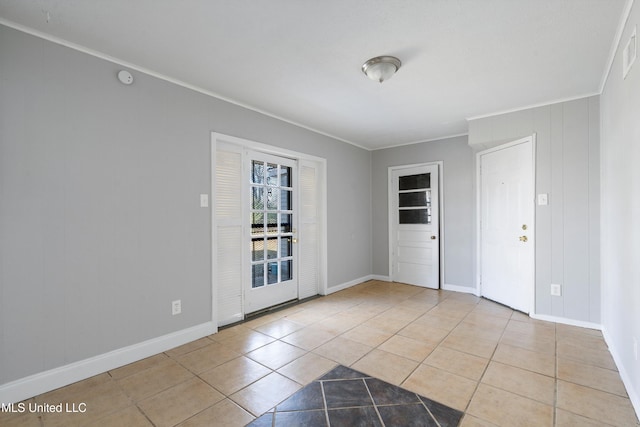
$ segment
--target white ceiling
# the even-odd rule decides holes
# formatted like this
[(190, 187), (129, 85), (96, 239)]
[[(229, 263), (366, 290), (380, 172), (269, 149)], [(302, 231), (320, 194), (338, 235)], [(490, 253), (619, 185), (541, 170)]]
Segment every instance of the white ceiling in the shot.
[[(602, 80), (608, 67), (611, 48), (627, 0), (182, 0), (0, 0), (0, 22), (52, 36), (201, 90), (362, 147), (373, 149), (467, 133), (466, 118), (599, 93)], [(368, 58), (381, 55), (396, 55), (404, 64), (393, 78), (381, 84), (368, 80), (359, 68)]]

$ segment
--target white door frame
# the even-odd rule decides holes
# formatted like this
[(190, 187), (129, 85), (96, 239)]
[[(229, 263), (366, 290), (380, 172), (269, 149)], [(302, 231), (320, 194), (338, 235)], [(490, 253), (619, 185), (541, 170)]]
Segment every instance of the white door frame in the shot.
[[(532, 180), (533, 186), (532, 193), (534, 198), (536, 193), (536, 132), (532, 135), (485, 150), (476, 153), (476, 255), (476, 295), (482, 296), (481, 281), (482, 270), (481, 247), (482, 249), (481, 208), (481, 157), (482, 155), (497, 151), (530, 141), (532, 146), (532, 167), (533, 175)], [(534, 222), (534, 233), (528, 233), (530, 236), (530, 241), (533, 246), (533, 277), (531, 278), (532, 288), (529, 293), (530, 297), (529, 306), (529, 313), (534, 315), (535, 311), (535, 236), (536, 224), (535, 209), (536, 204), (534, 199), (532, 217)]]
[(389, 280), (393, 281), (393, 247), (391, 242), (393, 241), (393, 208), (392, 204), (393, 190), (390, 184), (393, 172), (416, 167), (431, 166), (436, 165), (438, 169), (439, 180), (438, 184), (439, 202), (438, 210), (439, 220), (439, 288), (442, 289), (445, 287), (445, 277), (444, 264), (445, 254), (444, 250), (445, 246), (444, 207), (444, 193), (443, 189), (444, 181), (443, 161), (436, 161), (432, 162), (427, 162), (423, 163), (388, 167), (388, 177), (387, 179), (388, 193), (387, 203), (388, 207), (388, 246)]
[[(250, 150), (292, 159), (299, 161), (303, 160), (313, 162), (318, 165), (319, 175), (318, 209), (320, 230), (319, 234), (318, 251), (319, 260), (318, 271), (318, 294), (327, 295), (328, 278), (327, 266), (327, 161), (323, 158), (245, 139), (215, 132), (211, 132), (211, 167), (210, 184), (211, 188), (210, 207), (211, 231), (211, 277), (212, 307), (211, 316), (217, 332), (218, 322), (218, 297), (216, 280), (217, 276), (217, 259), (218, 247), (217, 242), (216, 197), (215, 191), (216, 185), (216, 152), (218, 143), (235, 145), (245, 150)], [(244, 306), (242, 310), (244, 316)], [(297, 273), (300, 274), (300, 268)]]

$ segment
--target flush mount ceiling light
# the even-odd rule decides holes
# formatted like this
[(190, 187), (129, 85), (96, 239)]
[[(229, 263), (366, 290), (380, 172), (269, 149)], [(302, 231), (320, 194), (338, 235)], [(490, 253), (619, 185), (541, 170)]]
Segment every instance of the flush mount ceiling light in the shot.
[(397, 72), (401, 65), (401, 61), (397, 58), (392, 56), (380, 56), (367, 60), (362, 66), (363, 73), (373, 80), (381, 83), (391, 77)]

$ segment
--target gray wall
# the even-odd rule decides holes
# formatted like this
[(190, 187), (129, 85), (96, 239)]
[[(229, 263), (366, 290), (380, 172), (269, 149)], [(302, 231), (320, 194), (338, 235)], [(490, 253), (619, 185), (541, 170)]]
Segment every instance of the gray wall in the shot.
[[(475, 120), (469, 121), (469, 143), (475, 150), (481, 150), (536, 133), (536, 194), (548, 193), (550, 203), (546, 206), (536, 206), (536, 313), (595, 323), (600, 323), (600, 273), (599, 208), (600, 204), (599, 163), (599, 97), (592, 97)], [(562, 284), (562, 297), (550, 296), (550, 283)]]
[(602, 322), (606, 337), (626, 384), (628, 393), (640, 417), (640, 362), (634, 358), (633, 345), (634, 338), (640, 347), (640, 166), (640, 60), (636, 61), (626, 79), (622, 79), (622, 51), (629, 38), (634, 26), (640, 26), (640, 6), (636, 0), (626, 24), (618, 50), (601, 98), (602, 154), (602, 289), (603, 309)]
[[(210, 131), (216, 131), (327, 158), (328, 170), (328, 284), (334, 286), (371, 274), (370, 152), (134, 71), (135, 84), (123, 87), (115, 77), (121, 66), (0, 26), (0, 384), (209, 321), (211, 317), (210, 211), (199, 207), (199, 193), (210, 193)], [(183, 314), (171, 317), (170, 301), (182, 299)]]
[(466, 287), (475, 287), (474, 274), (474, 247), (475, 243), (474, 224), (475, 215), (473, 154), (465, 137), (460, 137), (373, 151), (372, 156), (372, 186), (373, 244), (372, 253), (374, 274), (388, 276), (389, 257), (388, 226), (388, 167), (437, 161), (443, 161), (443, 175), (444, 179), (443, 200), (445, 258), (444, 273), (444, 284)]

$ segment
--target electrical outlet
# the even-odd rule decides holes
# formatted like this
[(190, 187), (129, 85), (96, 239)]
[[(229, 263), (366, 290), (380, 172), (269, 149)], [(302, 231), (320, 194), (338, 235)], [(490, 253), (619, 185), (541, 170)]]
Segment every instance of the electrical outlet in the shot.
[(559, 284), (551, 284), (550, 288), (550, 292), (552, 296), (561, 296), (561, 285)]
[(172, 301), (172, 315), (176, 315), (181, 313), (181, 300), (174, 300), (176, 301)]

